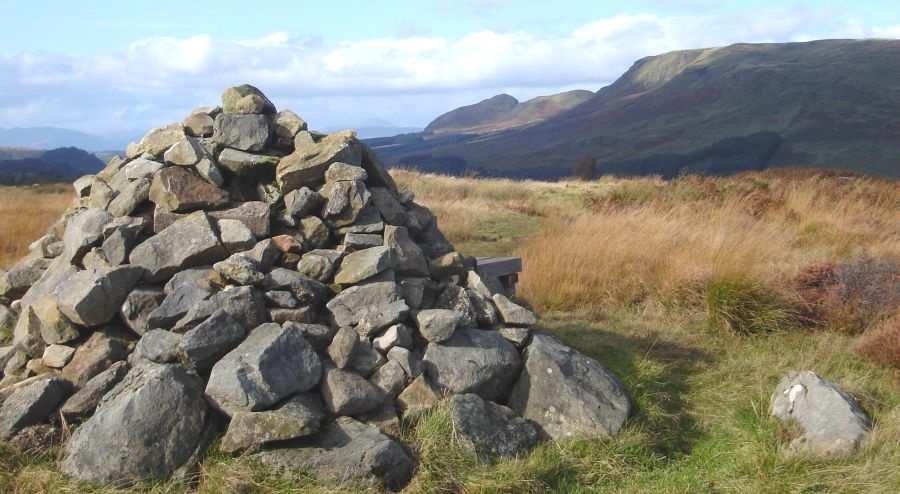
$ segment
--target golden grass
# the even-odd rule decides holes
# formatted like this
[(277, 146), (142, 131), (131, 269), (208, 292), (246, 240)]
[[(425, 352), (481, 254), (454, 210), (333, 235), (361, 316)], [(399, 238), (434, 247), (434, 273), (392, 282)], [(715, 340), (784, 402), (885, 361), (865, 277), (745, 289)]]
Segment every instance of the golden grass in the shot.
[(0, 268), (4, 267), (28, 253), (28, 245), (45, 234), (47, 230), (59, 217), (71, 203), (73, 199), (73, 192), (71, 186), (54, 184), (35, 187), (16, 187), (0, 186)]

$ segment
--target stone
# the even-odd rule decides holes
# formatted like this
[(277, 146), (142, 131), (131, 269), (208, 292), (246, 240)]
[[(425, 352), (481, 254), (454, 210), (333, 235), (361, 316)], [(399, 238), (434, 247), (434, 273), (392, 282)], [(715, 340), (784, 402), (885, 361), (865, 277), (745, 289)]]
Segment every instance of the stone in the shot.
[(365, 378), (369, 377), (379, 368), (387, 362), (386, 358), (379, 352), (373, 348), (372, 344), (367, 338), (361, 337), (358, 343), (351, 354), (348, 369), (353, 371)]
[(336, 162), (329, 165), (324, 176), (326, 182), (347, 181), (364, 181), (368, 178), (365, 169), (361, 168), (361, 167), (341, 162)]
[(316, 280), (323, 283), (328, 283), (332, 278), (334, 271), (334, 263), (326, 257), (310, 253), (303, 255), (296, 269), (302, 275)]
[(113, 220), (113, 216), (107, 211), (100, 209), (87, 209), (79, 212), (70, 218), (66, 226), (63, 238), (64, 250), (60, 257), (64, 260), (74, 264), (79, 262), (85, 254), (104, 239), (104, 227)]
[(373, 203), (378, 210), (384, 220), (389, 224), (401, 226), (406, 223), (407, 215), (407, 211), (392, 192), (383, 187), (370, 187)]
[(194, 307), (202, 301), (212, 296), (214, 290), (209, 285), (208, 280), (213, 271), (205, 269), (189, 269), (181, 272), (170, 279), (171, 289), (156, 309), (152, 310), (147, 318), (147, 328), (163, 328), (168, 329), (172, 327)]
[(395, 361), (389, 361), (377, 369), (369, 379), (369, 381), (375, 388), (379, 389), (382, 393), (390, 398), (394, 398), (405, 389), (407, 382), (407, 377), (400, 363)]
[(202, 179), (187, 169), (180, 167), (168, 167), (155, 174), (149, 193), (150, 200), (160, 207), (172, 212), (187, 212), (199, 209), (216, 209), (227, 205), (230, 199), (228, 193)]
[(324, 412), (318, 396), (313, 394), (299, 394), (274, 410), (257, 412), (239, 412), (235, 413), (222, 440), (220, 449), (225, 452), (230, 453), (245, 449), (256, 449), (265, 444), (276, 441), (285, 441), (311, 435), (319, 431), (321, 423), (324, 418)]
[(326, 200), (325, 205), (322, 210), (321, 216), (331, 228), (338, 228), (355, 224), (371, 200), (371, 195), (366, 188), (364, 182), (359, 181), (328, 182), (319, 192)]
[(423, 252), (419, 246), (411, 239), (406, 228), (390, 225), (386, 225), (384, 229), (383, 244), (395, 253), (397, 257), (397, 261), (395, 269), (401, 276), (418, 277), (427, 277), (431, 275)]
[(303, 473), (321, 481), (343, 484), (351, 482), (383, 486), (392, 491), (401, 490), (411, 479), (416, 465), (400, 445), (379, 431), (377, 427), (364, 424), (350, 417), (341, 417), (324, 427), (318, 434), (302, 439), (297, 443), (263, 451), (251, 457), (266, 467), (280, 469), (289, 473)]
[(254, 328), (243, 342), (226, 355), (213, 366), (206, 389), (207, 399), (218, 409), (230, 417), (239, 411), (257, 411), (262, 410), (295, 393), (307, 391), (319, 383), (322, 376), (322, 365), (315, 351), (298, 331), (288, 331), (275, 323), (267, 323)]
[(193, 114), (184, 119), (182, 123), (183, 125), (185, 134), (194, 137), (211, 137), (213, 133), (214, 118), (207, 114), (199, 113), (197, 114)]
[(301, 187), (285, 194), (284, 199), (285, 209), (287, 213), (295, 217), (301, 217), (309, 215), (321, 207), (323, 199), (319, 194), (306, 187)]
[(29, 358), (28, 354), (14, 346), (3, 348), (11, 348), (11, 350), (7, 350), (4, 358), (2, 374), (7, 377), (14, 373), (18, 372), (19, 369), (26, 365)]
[(270, 132), (268, 120), (265, 116), (258, 114), (232, 114), (224, 113), (217, 116), (214, 121), (213, 141), (226, 147), (243, 151), (253, 152), (262, 151), (270, 141)]
[(7, 441), (11, 439), (20, 431), (26, 427), (41, 423), (47, 420), (61, 402), (66, 398), (68, 391), (66, 384), (59, 377), (44, 377), (21, 387), (17, 387), (0, 405), (0, 440)]
[(456, 311), (461, 314), (461, 318), (457, 324), (459, 328), (478, 328), (477, 315), (474, 307), (465, 289), (457, 285), (449, 285), (444, 288), (434, 305), (438, 308)]
[(360, 335), (367, 338), (373, 334), (376, 334), (385, 328), (396, 323), (406, 319), (409, 311), (409, 309), (404, 300), (400, 300), (381, 306), (377, 306), (369, 307), (366, 312), (360, 319), (355, 328)]
[(475, 317), (477, 327), (490, 328), (497, 326), (500, 323), (498, 314), (492, 299), (487, 297), (476, 291), (468, 289), (464, 291), (467, 295)]
[(76, 197), (81, 198), (88, 197), (90, 193), (91, 188), (96, 179), (96, 175), (92, 175), (88, 174), (90, 175), (85, 175), (77, 179), (73, 182), (73, 187), (75, 191)]
[(111, 186), (105, 181), (97, 178), (91, 188), (90, 199), (88, 203), (89, 207), (93, 209), (106, 209), (113, 198), (115, 193)]
[(10, 300), (20, 299), (28, 290), (43, 274), (43, 270), (37, 269), (11, 269), (10, 271), (4, 272), (0, 271), (0, 297)]
[(382, 334), (373, 340), (373, 347), (380, 352), (387, 352), (393, 347), (398, 346), (408, 348), (412, 345), (413, 339), (412, 340), (413, 333), (411, 329), (404, 324), (395, 324), (386, 329)]
[(334, 279), (335, 283), (342, 284), (354, 284), (389, 269), (393, 269), (397, 261), (396, 254), (390, 248), (383, 246), (379, 246), (354, 252), (346, 256), (342, 261), (339, 269), (335, 275)]
[(474, 269), (467, 272), (466, 281), (466, 287), (478, 293), (484, 297), (492, 300), (493, 295), (495, 294), (504, 292), (502, 285), (498, 278), (490, 276), (480, 275)]
[(327, 353), (332, 362), (340, 369), (347, 368), (354, 351), (359, 344), (359, 337), (354, 329), (347, 327), (343, 327), (338, 330), (327, 349)]
[(523, 353), (524, 368), (513, 388), (508, 400), (509, 407), (523, 417), (539, 424), (544, 432), (557, 441), (582, 437), (596, 437), (607, 438), (616, 434), (624, 424), (631, 411), (631, 405), (619, 380), (598, 362), (579, 353), (546, 334), (535, 332), (530, 343)]
[(789, 454), (804, 454), (828, 458), (844, 456), (856, 453), (871, 428), (871, 421), (856, 401), (835, 384), (822, 378), (812, 371), (790, 372), (779, 382), (771, 398), (769, 409), (769, 414), (779, 420), (796, 422), (802, 432), (788, 444), (786, 449)]
[(451, 338), (459, 322), (464, 314), (458, 311), (443, 309), (427, 309), (421, 311), (416, 314), (416, 320), (420, 334), (430, 342), (438, 343)]
[(108, 368), (114, 363), (125, 359), (128, 354), (128, 348), (119, 341), (102, 332), (94, 332), (87, 340), (77, 347), (75, 353), (70, 361), (62, 370), (61, 377), (70, 382), (75, 390), (81, 389), (88, 381)]
[(170, 165), (185, 166), (192, 166), (199, 162), (200, 158), (207, 154), (194, 137), (186, 136), (166, 150), (163, 157), (165, 162)]
[(71, 359), (75, 352), (75, 348), (68, 346), (55, 344), (51, 344), (45, 348), (42, 358), (44, 364), (49, 367), (54, 368), (63, 368)]
[(52, 293), (40, 298), (31, 305), (30, 309), (38, 320), (40, 328), (40, 335), (43, 341), (48, 344), (60, 344), (72, 341), (80, 337), (80, 333), (77, 327), (65, 316), (60, 311), (58, 307), (58, 299), (56, 293)]
[[(454, 252), (453, 246), (438, 228), (435, 221), (422, 230), (419, 234), (417, 239), (420, 241), (420, 245), (427, 258), (432, 259), (436, 259)], [(454, 265), (450, 274), (458, 274), (463, 275)], [(438, 273), (442, 273), (439, 268)], [(432, 264), (429, 264), (430, 269)]]
[(355, 416), (354, 418), (366, 424), (375, 426), (383, 433), (391, 437), (400, 437), (401, 433), (401, 422), (396, 409), (392, 404), (386, 403), (376, 409)]
[(177, 357), (177, 350), (182, 340), (183, 335), (162, 329), (151, 329), (143, 334), (129, 358), (132, 364), (137, 364), (142, 359), (162, 364), (176, 361)]
[(288, 322), (309, 323), (315, 322), (316, 316), (311, 306), (304, 306), (296, 309), (289, 309), (277, 308), (267, 309), (267, 313), (268, 321), (278, 324), (283, 324)]
[(146, 269), (144, 280), (148, 282), (154, 282), (166, 280), (176, 273), (187, 268), (214, 263), (227, 257), (227, 252), (220, 242), (207, 215), (202, 211), (197, 211), (175, 222), (169, 227), (146, 240), (134, 248), (129, 257), (130, 264)]
[[(406, 302), (410, 309), (415, 311), (432, 305), (435, 299), (434, 293), (437, 285), (434, 281), (426, 278), (402, 278), (398, 281), (401, 289), (402, 297)], [(426, 293), (431, 294), (426, 301)]]
[(239, 103), (244, 97), (251, 96), (257, 96), (256, 102), (261, 100), (262, 104), (259, 110), (251, 113), (256, 113), (275, 114), (275, 107), (263, 93), (257, 88), (248, 84), (244, 84), (239, 86), (231, 87), (225, 90), (222, 95), (222, 112), (227, 113), (240, 113)]
[(540, 433), (534, 424), (518, 416), (510, 408), (485, 400), (474, 394), (453, 395), (447, 403), (454, 430), (462, 440), (463, 448), (476, 454), (482, 462), (487, 463), (491, 457), (514, 458), (534, 447), (541, 439)]
[(289, 289), (301, 304), (315, 304), (324, 300), (330, 293), (329, 289), (321, 283), (310, 278), (308, 278), (295, 271), (284, 268), (274, 268), (264, 278), (262, 285), (266, 290)]
[(337, 329), (321, 324), (308, 324), (296, 322), (287, 322), (282, 324), (287, 331), (299, 331), (304, 337), (313, 347), (318, 352), (324, 352), (331, 343), (337, 331)]
[(276, 179), (281, 190), (286, 193), (304, 186), (322, 181), (325, 173), (331, 164), (337, 162), (342, 162), (352, 165), (360, 165), (362, 157), (359, 144), (353, 131), (345, 131), (324, 136), (317, 142), (300, 143), (295, 138), (295, 148), (294, 152), (282, 159), (276, 170)]
[(255, 263), (261, 271), (268, 271), (278, 261), (280, 254), (272, 239), (263, 239), (258, 242), (248, 251), (243, 252), (244, 255)]
[(376, 234), (349, 233), (344, 236), (342, 244), (346, 252), (350, 252), (373, 247), (381, 246), (383, 243), (383, 239), (382, 235)]
[(299, 307), (299, 302), (290, 291), (282, 290), (272, 290), (264, 293), (263, 296), (268, 307), (273, 307), (289, 309), (295, 309)]
[(381, 282), (359, 286), (355, 286), (342, 291), (325, 305), (332, 314), (338, 326), (344, 326), (355, 327), (364, 316), (374, 307), (385, 306), (400, 299), (396, 284), (392, 282)]
[(423, 413), (431, 409), (439, 401), (439, 396), (430, 382), (424, 374), (416, 378), (400, 393), (395, 401), (398, 408), (403, 411), (404, 418), (414, 420)]
[[(236, 207), (225, 209), (209, 211), (207, 216), (216, 222), (225, 219), (231, 219), (240, 221), (258, 238), (268, 237), (270, 229), (270, 215), (268, 203), (258, 201), (242, 202)], [(159, 233), (179, 220), (186, 218), (188, 215), (170, 212), (158, 207), (154, 210), (154, 233)]]
[(467, 274), (464, 264), (464, 260), (462, 255), (454, 251), (433, 259), (429, 262), (430, 276), (436, 280), (441, 280), (457, 276), (463, 277)]
[(186, 331), (196, 326), (220, 309), (224, 310), (236, 318), (247, 328), (254, 328), (266, 321), (265, 303), (262, 294), (258, 289), (250, 286), (241, 286), (239, 287), (231, 288), (214, 293), (210, 298), (199, 302), (188, 310), (187, 314), (178, 321), (173, 328), (177, 331)]
[(82, 388), (66, 400), (60, 410), (64, 418), (69, 421), (92, 415), (97, 406), (105, 395), (117, 384), (122, 380), (128, 371), (129, 367), (127, 361), (119, 361), (114, 363), (107, 369), (87, 381)]
[(531, 332), (529, 328), (503, 326), (497, 330), (499, 334), (512, 343), (518, 348), (523, 348), (528, 341)]
[[(150, 322), (150, 316), (163, 302), (167, 297), (160, 289), (147, 286), (139, 286), (130, 291), (120, 309), (119, 314), (122, 321), (133, 331), (138, 335), (142, 335), (152, 328)], [(172, 322), (177, 321), (176, 317)]]
[(296, 114), (290, 110), (282, 110), (276, 114), (272, 121), (272, 129), (277, 138), (276, 142), (276, 146), (284, 149), (293, 150), (294, 146), (294, 139), (297, 134), (302, 131), (306, 131), (308, 127), (306, 122)]
[(332, 414), (347, 416), (354, 415), (372, 410), (381, 405), (384, 400), (384, 395), (364, 378), (353, 372), (339, 369), (332, 366), (326, 366), (321, 384), (321, 392), (326, 409)]
[(363, 208), (356, 220), (350, 225), (337, 228), (335, 232), (338, 235), (345, 235), (349, 233), (375, 233), (382, 232), (384, 228), (384, 224), (378, 212), (374, 207), (369, 206)]
[(537, 321), (535, 314), (529, 310), (512, 302), (504, 294), (496, 293), (492, 298), (499, 314), (501, 320), (504, 324), (512, 326), (529, 326), (534, 325)]
[(37, 358), (29, 360), (26, 366), (26, 370), (32, 375), (39, 375), (53, 373), (54, 369), (51, 368), (44, 363), (42, 358)]
[(68, 320), (83, 326), (97, 326), (109, 322), (118, 312), (123, 304), (128, 293), (145, 272), (136, 266), (120, 266), (106, 270), (81, 271), (71, 276), (58, 286), (56, 292), (58, 309)]
[(149, 479), (166, 479), (177, 469), (186, 464), (197, 448), (203, 436), (209, 408), (203, 398), (203, 382), (200, 377), (176, 364), (158, 364), (148, 363), (131, 369), (122, 381), (104, 397), (93, 416), (76, 429), (64, 448), (60, 469), (62, 473), (76, 479), (99, 485), (125, 486)]
[(262, 177), (269, 177), (279, 164), (282, 159), (277, 156), (266, 155), (250, 153), (236, 149), (226, 148), (219, 153), (217, 157), (217, 161), (220, 166), (239, 178), (250, 180)]
[(157, 172), (166, 167), (166, 165), (157, 161), (144, 158), (137, 158), (124, 166), (120, 174), (128, 181), (135, 181), (143, 179), (152, 180), (153, 177)]
[(409, 349), (400, 346), (396, 346), (387, 351), (387, 356), (388, 360), (400, 363), (408, 377), (414, 379), (420, 376), (424, 371), (424, 367), (420, 356), (412, 353)]
[(499, 402), (507, 395), (521, 368), (521, 360), (514, 346), (495, 332), (475, 329), (457, 329), (451, 338), (441, 343), (429, 343), (423, 359), (426, 373), (431, 381), (439, 387), (455, 394), (474, 393), (487, 400)]
[(220, 187), (224, 186), (224, 177), (216, 164), (209, 157), (202, 157), (194, 167), (199, 176), (206, 181), (215, 186)]
[(133, 247), (136, 240), (136, 235), (132, 232), (130, 228), (121, 227), (113, 230), (104, 240), (100, 248), (103, 257), (110, 266), (119, 266), (126, 263), (128, 259), (128, 255)]
[(214, 270), (220, 274), (225, 278), (234, 282), (240, 285), (254, 285), (262, 283), (265, 278), (264, 274), (258, 271), (255, 263), (243, 255), (239, 253), (232, 255), (225, 260), (218, 262), (213, 265)]
[(261, 114), (265, 109), (267, 103), (272, 104), (265, 97), (254, 94), (249, 94), (238, 99), (234, 106), (234, 113), (241, 114)]
[(18, 351), (15, 346), (9, 345), (4, 346), (0, 346), (0, 377), (2, 377), (6, 366), (14, 357)]
[(184, 130), (182, 124), (179, 123), (153, 129), (146, 133), (138, 144), (131, 143), (126, 149), (126, 156), (129, 158), (134, 158), (146, 153), (155, 157), (159, 157), (162, 153), (184, 137)]
[(319, 218), (315, 216), (308, 216), (300, 219), (299, 232), (303, 239), (304, 247), (308, 250), (322, 248), (328, 244), (330, 237), (330, 233), (328, 228), (324, 222)]

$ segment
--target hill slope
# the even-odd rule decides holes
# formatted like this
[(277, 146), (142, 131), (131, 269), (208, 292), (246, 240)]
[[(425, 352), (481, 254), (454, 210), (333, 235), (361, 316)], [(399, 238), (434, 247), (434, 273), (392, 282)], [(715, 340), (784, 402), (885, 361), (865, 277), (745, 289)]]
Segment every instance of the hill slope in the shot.
[(738, 44), (720, 48), (680, 51), (641, 59), (613, 84), (604, 88), (579, 105), (520, 126), (505, 128), (464, 127), (459, 130), (417, 134), (373, 143), (384, 162), (444, 171), (474, 168), (501, 175), (555, 177), (568, 174), (567, 166), (582, 154), (597, 156), (599, 173), (660, 174), (670, 177), (684, 170), (712, 174), (786, 166), (809, 166), (846, 169), (900, 178), (900, 85), (896, 83), (900, 70), (900, 40), (825, 40), (802, 43), (772, 44)]
[(42, 182), (71, 181), (83, 175), (94, 173), (103, 168), (104, 162), (94, 155), (76, 147), (63, 147), (45, 151), (20, 148), (8, 148), (0, 147), (0, 183), (7, 184), (29, 184)]

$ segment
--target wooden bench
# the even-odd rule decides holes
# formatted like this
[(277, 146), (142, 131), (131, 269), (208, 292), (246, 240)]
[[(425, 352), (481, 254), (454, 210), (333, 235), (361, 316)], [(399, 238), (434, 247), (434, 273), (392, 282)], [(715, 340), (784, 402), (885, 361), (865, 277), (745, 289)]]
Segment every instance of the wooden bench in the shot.
[(476, 257), (476, 272), (482, 275), (497, 277), (500, 281), (509, 296), (515, 295), (515, 286), (518, 280), (518, 275), (522, 270), (522, 261), (520, 257)]

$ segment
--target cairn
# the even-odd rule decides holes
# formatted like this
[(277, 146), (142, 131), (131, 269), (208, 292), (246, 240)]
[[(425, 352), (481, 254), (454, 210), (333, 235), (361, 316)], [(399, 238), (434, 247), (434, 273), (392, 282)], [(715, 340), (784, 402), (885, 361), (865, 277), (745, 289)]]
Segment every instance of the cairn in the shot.
[(460, 439), (483, 459), (517, 456), (542, 440), (616, 434), (631, 408), (619, 381), (598, 363), (533, 329), (535, 314), (509, 299), (496, 279), (477, 274), (474, 260), (458, 253), (438, 228), (435, 216), (407, 191), (401, 192), (371, 150), (351, 130), (327, 135), (309, 131), (306, 122), (289, 110), (279, 111), (257, 88), (247, 85), (226, 89), (221, 107), (199, 108), (182, 122), (152, 130), (99, 173), (75, 181), (75, 203), (0, 281), (0, 315), (15, 323), (12, 346), (0, 347), (0, 440), (11, 439), (36, 424), (69, 424), (75, 431), (63, 446), (62, 473), (99, 485), (127, 485), (143, 479), (188, 475), (214, 440), (224, 452), (251, 455), (262, 464), (327, 480), (377, 483), (391, 489), (401, 489), (413, 475), (415, 463), (407, 448), (396, 440), (400, 419), (414, 421), (445, 396)]

